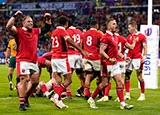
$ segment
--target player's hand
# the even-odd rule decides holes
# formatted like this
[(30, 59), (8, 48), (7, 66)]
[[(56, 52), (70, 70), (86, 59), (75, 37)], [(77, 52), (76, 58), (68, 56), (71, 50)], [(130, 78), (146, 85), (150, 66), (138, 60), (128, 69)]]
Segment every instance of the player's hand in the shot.
[(23, 14), (19, 9), (15, 14), (16, 16), (21, 15), (23, 16)]
[(89, 55), (87, 51), (83, 50), (81, 51), (82, 55), (84, 55), (85, 57), (89, 57)]
[(131, 60), (129, 57), (125, 57), (124, 59), (127, 63), (128, 62)]
[(137, 42), (139, 39), (137, 36), (135, 39), (135, 35), (133, 41), (133, 42)]
[(116, 62), (116, 58), (109, 58), (109, 60), (107, 60), (113, 64), (117, 63)]
[(51, 14), (49, 13), (45, 13), (44, 16), (46, 19), (46, 20), (50, 20), (51, 18)]
[(8, 65), (9, 65), (9, 60), (7, 59), (5, 59), (5, 64)]

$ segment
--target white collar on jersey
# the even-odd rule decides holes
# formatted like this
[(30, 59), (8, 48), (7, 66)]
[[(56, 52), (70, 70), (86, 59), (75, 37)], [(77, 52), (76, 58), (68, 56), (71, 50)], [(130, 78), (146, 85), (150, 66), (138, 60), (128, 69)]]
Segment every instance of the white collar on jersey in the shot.
[(114, 33), (114, 35), (119, 36), (119, 34), (118, 33)]
[(106, 33), (111, 34), (109, 35), (113, 36), (113, 33), (107, 30), (106, 29)]
[(76, 27), (72, 26), (70, 26), (69, 29), (76, 29)]
[(94, 28), (90, 28), (90, 30), (96, 30), (96, 31), (98, 30)]
[(61, 26), (57, 26), (56, 28), (64, 29), (65, 31), (65, 28)]
[(27, 31), (27, 28), (23, 27), (21, 28), (26, 31)]
[(133, 35), (137, 35), (141, 32), (136, 32), (138, 33), (132, 34)]

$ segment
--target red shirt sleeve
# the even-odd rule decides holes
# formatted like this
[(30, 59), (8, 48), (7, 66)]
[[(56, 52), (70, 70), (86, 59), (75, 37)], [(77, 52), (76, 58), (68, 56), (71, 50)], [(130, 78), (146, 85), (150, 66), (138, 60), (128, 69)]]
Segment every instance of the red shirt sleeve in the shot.
[(148, 42), (147, 41), (146, 37), (142, 34), (142, 43)]
[(108, 45), (109, 41), (110, 40), (106, 37), (108, 36), (103, 35), (105, 36), (102, 37), (101, 44)]

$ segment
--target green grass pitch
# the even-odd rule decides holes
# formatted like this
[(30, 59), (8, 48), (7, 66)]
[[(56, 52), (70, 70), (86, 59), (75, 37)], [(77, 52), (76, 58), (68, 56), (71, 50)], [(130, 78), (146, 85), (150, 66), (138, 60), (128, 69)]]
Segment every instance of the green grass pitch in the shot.
[[(105, 102), (97, 103), (95, 104), (99, 107), (98, 108), (97, 110), (91, 109), (88, 104), (87, 101), (82, 98), (75, 97), (76, 91), (79, 86), (80, 86), (80, 82), (76, 75), (74, 74), (72, 78), (72, 92), (73, 98), (71, 99), (67, 99), (63, 100), (64, 103), (69, 106), (69, 108), (63, 109), (59, 109), (55, 107), (55, 106), (49, 99), (40, 97), (34, 98), (35, 97), (29, 98), (30, 103), (32, 107), (27, 109), (25, 112), (19, 111), (19, 100), (15, 90), (10, 92), (9, 88), (9, 84), (7, 76), (8, 68), (6, 65), (0, 65), (0, 115), (8, 114), (15, 115), (27, 114), (32, 115), (125, 115), (156, 115), (160, 114), (160, 89), (150, 90), (152, 89), (146, 89), (146, 100), (142, 102), (138, 102), (137, 99), (140, 95), (140, 89), (138, 89), (138, 82), (134, 71), (131, 78), (131, 97), (132, 99), (128, 101), (125, 101), (129, 104), (133, 104), (134, 108), (131, 110), (120, 110), (118, 102), (114, 102), (117, 96), (115, 88), (115, 84), (113, 80), (112, 85), (110, 93), (113, 97), (109, 102)], [(43, 69), (42, 76), (41, 74), (40, 81), (43, 80), (47, 82), (49, 79), (49, 75), (46, 71), (46, 69)], [(96, 87), (96, 85), (95, 80), (94, 80), (91, 85), (91, 91), (93, 92)], [(13, 79), (14, 83), (14, 87), (15, 85), (16, 71), (15, 71)], [(160, 70), (159, 68), (159, 72), (160, 74)], [(159, 82), (160, 84), (160, 79)]]

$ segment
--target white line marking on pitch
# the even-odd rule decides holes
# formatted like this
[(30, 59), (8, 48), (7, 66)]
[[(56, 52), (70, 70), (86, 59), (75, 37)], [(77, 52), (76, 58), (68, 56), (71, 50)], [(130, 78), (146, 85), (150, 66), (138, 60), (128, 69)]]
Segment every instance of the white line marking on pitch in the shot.
[(13, 99), (19, 98), (17, 97), (7, 97), (5, 98), (0, 98), (0, 100), (4, 100)]

